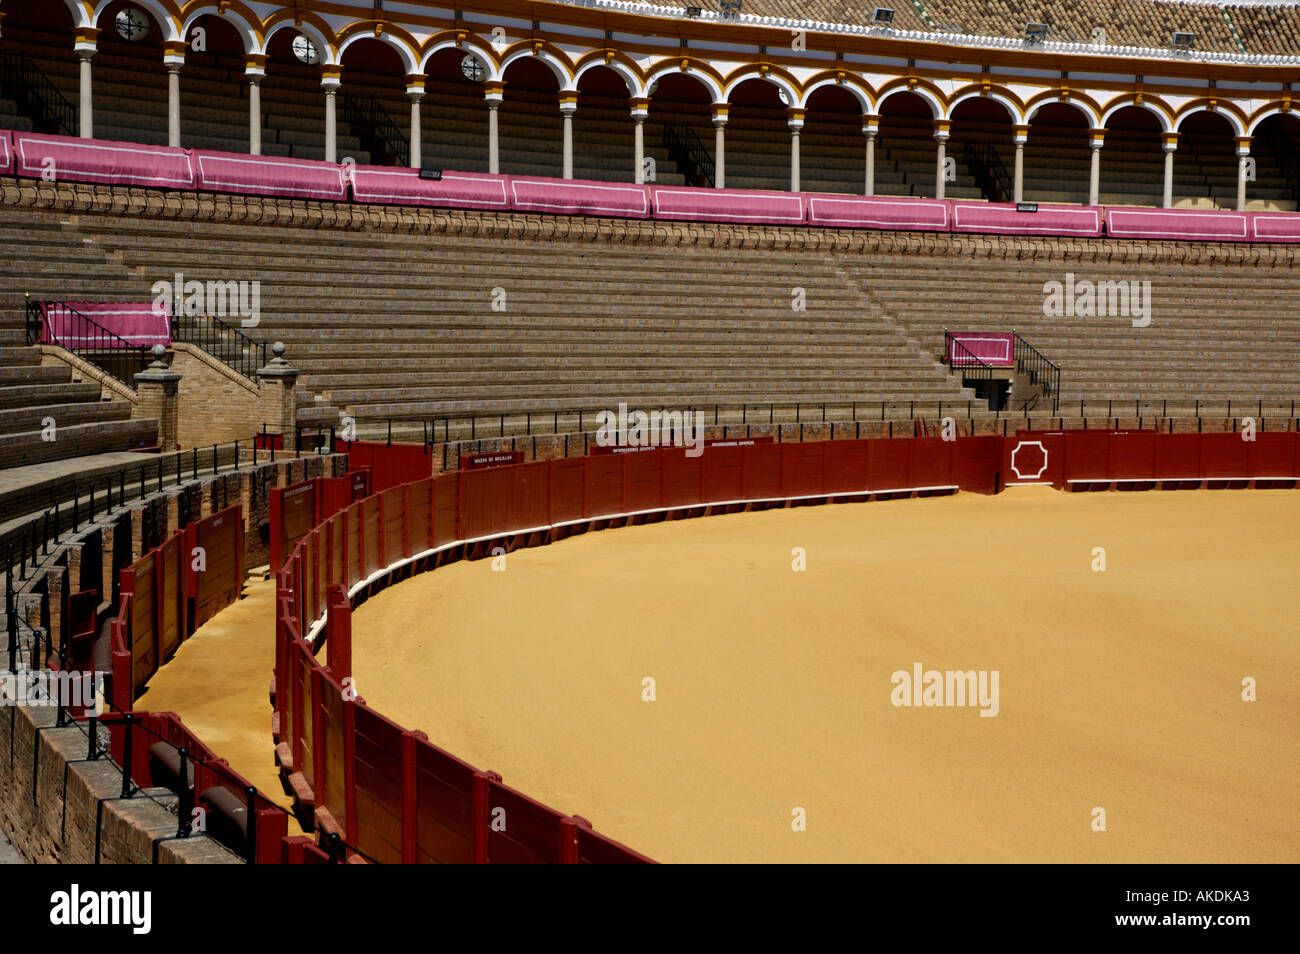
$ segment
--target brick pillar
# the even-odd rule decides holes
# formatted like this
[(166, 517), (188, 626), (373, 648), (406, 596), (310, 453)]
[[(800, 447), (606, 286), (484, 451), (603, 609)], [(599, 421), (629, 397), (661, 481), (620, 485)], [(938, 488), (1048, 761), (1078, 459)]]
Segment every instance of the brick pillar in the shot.
[(138, 398), (133, 407), (133, 417), (140, 419), (158, 419), (158, 443), (164, 452), (177, 449), (178, 417), (178, 388), (181, 375), (171, 370), (164, 358), (168, 350), (161, 345), (155, 345), (152, 352), (154, 360), (145, 371), (138, 373), (134, 376)]
[(264, 421), (269, 431), (283, 435), (283, 446), (286, 451), (293, 452), (297, 450), (295, 385), (299, 372), (284, 360), (285, 345), (277, 341), (272, 346), (273, 358), (266, 366), (257, 372), (261, 394)]

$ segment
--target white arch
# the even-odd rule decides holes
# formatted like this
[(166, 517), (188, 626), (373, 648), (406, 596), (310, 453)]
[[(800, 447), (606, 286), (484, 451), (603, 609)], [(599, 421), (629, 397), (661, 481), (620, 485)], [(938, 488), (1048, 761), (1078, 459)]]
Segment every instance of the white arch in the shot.
[(1249, 124), (1246, 135), (1254, 136), (1256, 130), (1261, 123), (1272, 116), (1287, 115), (1300, 119), (1300, 115), (1293, 110), (1289, 111), (1285, 111), (1280, 106), (1258, 116)]
[(802, 98), (798, 103), (799, 108), (807, 109), (812, 95), (819, 89), (829, 86), (843, 89), (853, 95), (858, 102), (864, 114), (870, 114), (874, 111), (866, 91), (854, 84), (846, 83), (837, 83), (834, 78), (827, 77), (816, 82), (806, 90)]
[(1031, 123), (1035, 115), (1046, 106), (1059, 105), (1075, 108), (1083, 114), (1090, 128), (1100, 128), (1100, 119), (1097, 113), (1090, 106), (1085, 103), (1073, 100), (1055, 100), (1045, 99), (1035, 104), (1027, 113), (1025, 119), (1025, 123)]
[(1129, 107), (1134, 107), (1146, 110), (1154, 115), (1159, 123), (1162, 133), (1172, 132), (1168, 117), (1163, 110), (1152, 106), (1146, 102), (1139, 104), (1131, 100), (1110, 105), (1103, 113), (1100, 119), (1100, 127), (1107, 127), (1110, 117), (1120, 110)]
[[(151, 14), (155, 24), (161, 29), (164, 42), (182, 42), (184, 34), (177, 32), (177, 24), (171, 13), (156, 0), (132, 0)], [(115, 0), (99, 0), (93, 12), (93, 23), (98, 24), (103, 11)], [(111, 23), (108, 28), (114, 29)]]
[(786, 99), (790, 107), (796, 106), (799, 102), (798, 92), (782, 77), (770, 71), (766, 76), (753, 72), (741, 76), (737, 77), (724, 88), (723, 93), (725, 102), (729, 102), (730, 95), (741, 85), (750, 81), (764, 81), (772, 84), (785, 93)]
[[(538, 60), (548, 67), (556, 77), (558, 88), (562, 90), (570, 86), (571, 78), (567, 66), (544, 49), (535, 54), (531, 49), (519, 49), (505, 58), (500, 64), (499, 69), (488, 78), (492, 81), (501, 82), (510, 65), (524, 58), (533, 58)], [(488, 64), (490, 69), (493, 64)]]
[(73, 25), (75, 29), (87, 28), (92, 27), (94, 22), (92, 13), (88, 9), (88, 8), (77, 0), (63, 0), (64, 5), (68, 8), (73, 20)]
[(608, 63), (594, 59), (585, 63), (577, 70), (572, 81), (572, 87), (576, 89), (582, 76), (591, 69), (603, 67), (613, 70), (621, 77), (627, 87), (630, 98), (638, 98), (645, 95), (638, 78), (626, 65), (615, 58)]
[(886, 100), (896, 95), (907, 93), (913, 93), (919, 96), (930, 106), (933, 120), (944, 116), (944, 104), (931, 91), (919, 85), (913, 89), (909, 89), (905, 86), (898, 86), (886, 92), (880, 96), (875, 104), (875, 113), (879, 115)]
[(986, 96), (982, 90), (970, 90), (956, 98), (949, 104), (943, 118), (951, 120), (952, 114), (961, 103), (973, 99), (985, 99), (995, 101), (1004, 106), (1009, 115), (1010, 122), (1014, 125), (1019, 125), (1025, 123), (1020, 108), (1016, 103), (997, 91), (991, 89)]
[(184, 22), (181, 29), (181, 36), (188, 36), (190, 28), (199, 17), (210, 14), (231, 23), (243, 40), (245, 53), (256, 53), (258, 43), (257, 32), (238, 10), (228, 7), (223, 14), (216, 4), (208, 4), (194, 10)]
[(332, 45), (315, 25), (305, 20), (297, 25), (290, 19), (284, 19), (268, 27), (259, 48), (254, 52), (266, 56), (272, 37), (282, 29), (288, 29), (306, 36), (315, 47), (320, 57), (321, 65), (334, 66), (338, 64), (338, 57)]
[[(451, 49), (459, 51), (463, 54), (473, 53), (484, 65), (487, 75), (491, 76), (495, 67), (491, 44), (483, 37), (477, 34), (467, 34), (467, 40), (458, 44), (455, 39), (450, 37), (438, 42), (425, 53), (420, 59), (418, 72), (427, 73), (429, 64), (433, 57), (446, 50)], [(468, 37), (473, 37), (480, 41), (483, 45), (468, 43)]]
[(653, 69), (648, 75), (646, 81), (646, 90), (650, 90), (661, 77), (670, 74), (679, 74), (691, 77), (705, 86), (711, 97), (710, 102), (715, 103), (724, 102), (722, 87), (709, 75), (697, 70), (693, 66), (689, 66), (684, 71), (680, 69), (680, 61), (665, 61)]
[(354, 43), (363, 40), (374, 40), (388, 45), (397, 52), (402, 63), (405, 75), (417, 73), (418, 54), (401, 39), (386, 31), (382, 32), (377, 36), (370, 32), (362, 32), (358, 31), (346, 38), (337, 49), (336, 63), (341, 64), (346, 49)]
[(1242, 137), (1246, 135), (1245, 128), (1238, 117), (1230, 111), (1219, 109), (1212, 109), (1207, 106), (1201, 106), (1184, 113), (1176, 119), (1174, 130), (1178, 131), (1185, 120), (1191, 116), (1201, 112), (1207, 112), (1221, 117), (1227, 121), (1232, 128), (1234, 137)]

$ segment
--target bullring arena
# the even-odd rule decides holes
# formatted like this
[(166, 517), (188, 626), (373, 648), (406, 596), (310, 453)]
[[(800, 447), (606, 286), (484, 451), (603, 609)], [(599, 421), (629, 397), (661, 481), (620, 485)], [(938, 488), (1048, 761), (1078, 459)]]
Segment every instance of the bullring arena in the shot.
[(702, 7), (615, 2), (367, 5), (4, 1), (0, 17), (0, 546), (6, 560), (0, 771), (0, 853), (27, 862), (159, 864), (857, 862), (1279, 863), (1295, 861), (1300, 662), (1292, 608), (1297, 546), (1300, 171), (1291, 83), (1300, 44), (1296, 6), (1107, 0), (1096, 9), (1024, 6), (1012, 24), (961, 0), (872, 9), (751, 0)]

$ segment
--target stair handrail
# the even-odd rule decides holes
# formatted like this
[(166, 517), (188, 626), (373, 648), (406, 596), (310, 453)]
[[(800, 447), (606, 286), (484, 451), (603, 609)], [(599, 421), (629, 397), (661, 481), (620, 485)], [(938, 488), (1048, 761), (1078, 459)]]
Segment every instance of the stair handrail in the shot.
[[(150, 346), (132, 344), (64, 301), (39, 301), (28, 298), (26, 302), (27, 326), (27, 342), (29, 346), (45, 343), (57, 346), (90, 362), (111, 377), (131, 389), (135, 389), (132, 368), (140, 372), (149, 366)], [(48, 328), (48, 311), (52, 307), (71, 315), (78, 332), (74, 338), (89, 337), (94, 344), (90, 346), (62, 342), (46, 332)], [(105, 359), (106, 354), (135, 356), (123, 362), (112, 362)]]
[(665, 148), (671, 155), (675, 153), (684, 156), (704, 177), (708, 186), (713, 187), (716, 169), (714, 159), (693, 128), (683, 123), (664, 122), (663, 127), (663, 139)]
[[(170, 327), (172, 340), (196, 346), (250, 381), (257, 382), (257, 371), (266, 365), (266, 343), (251, 337), (217, 317), (204, 314), (188, 315), (183, 312), (171, 314)], [(201, 317), (206, 323), (198, 322)]]
[(397, 159), (401, 166), (409, 165), (410, 146), (408, 137), (400, 128), (380, 102), (375, 97), (345, 93), (342, 97), (344, 122), (351, 126), (360, 125), (368, 128), (375, 138), (379, 139)]
[(44, 125), (55, 124), (55, 132), (71, 136), (77, 136), (77, 109), (53, 83), (34, 61), (19, 54), (0, 51), (0, 85), (11, 91), (16, 87), (28, 96), (30, 106), (38, 107)]
[(1014, 347), (1013, 354), (1017, 372), (1029, 373), (1032, 383), (1042, 383), (1044, 396), (1052, 398), (1054, 414), (1059, 409), (1061, 369), (1059, 365), (1049, 359), (1017, 333), (1013, 329)]
[[(967, 165), (979, 179), (983, 179), (986, 184), (981, 186), (987, 198), (993, 201), (1009, 201), (1014, 193), (1013, 182), (999, 154), (992, 144), (966, 141), (963, 145), (963, 157)], [(995, 185), (1000, 192), (1000, 197), (987, 194), (993, 190), (987, 187)]]

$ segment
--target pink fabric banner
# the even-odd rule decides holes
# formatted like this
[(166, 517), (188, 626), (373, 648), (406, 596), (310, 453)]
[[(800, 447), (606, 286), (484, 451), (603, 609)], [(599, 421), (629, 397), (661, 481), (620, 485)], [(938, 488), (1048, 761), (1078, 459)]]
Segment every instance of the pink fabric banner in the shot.
[(14, 156), (12, 144), (12, 133), (8, 130), (0, 130), (0, 174), (11, 174), (14, 169)]
[(1251, 238), (1248, 213), (1162, 209), (1109, 208), (1105, 209), (1108, 236), (1123, 238), (1216, 241), (1245, 241)]
[(981, 332), (961, 333), (951, 331), (948, 346), (949, 350), (948, 357), (950, 366), (960, 367), (965, 362), (970, 364), (972, 355), (987, 365), (993, 367), (1014, 367), (1014, 333)]
[(17, 175), (34, 178), (53, 177), (57, 181), (76, 181), (170, 189), (192, 189), (196, 181), (189, 152), (185, 149), (58, 136), (43, 136), (24, 133), (14, 133)]
[(1300, 242), (1300, 214), (1274, 213), (1257, 212), (1251, 214), (1253, 236), (1258, 240), (1272, 242)]
[(649, 186), (580, 180), (529, 178), (510, 176), (511, 205), (515, 210), (560, 214), (583, 214), (643, 218), (650, 216)]
[(760, 191), (655, 186), (651, 188), (655, 218), (745, 223), (802, 224), (807, 219), (803, 194)]
[[(155, 313), (152, 302), (108, 303), (70, 302), (68, 303), (44, 303), (45, 323), (45, 340), (71, 349), (122, 347), (114, 338), (120, 339), (133, 346), (171, 345), (169, 315)], [(112, 338), (101, 333), (99, 329), (109, 332)]]
[(1019, 212), (1014, 204), (979, 202), (952, 202), (952, 231), (957, 232), (1098, 236), (1102, 234), (1103, 212), (1102, 207), (1086, 207), (1055, 205), (1038, 205), (1036, 212)]
[(903, 230), (949, 231), (949, 203), (943, 200), (928, 200), (903, 197), (894, 198), (837, 196), (816, 194), (807, 196), (809, 208), (809, 223), (817, 226)]
[(210, 191), (265, 195), (281, 197), (341, 201), (346, 199), (346, 186), (341, 165), (316, 161), (192, 150), (198, 188)]
[(351, 171), (352, 195), (357, 202), (498, 210), (507, 210), (510, 206), (507, 176), (472, 173), (444, 172), (440, 180), (420, 179), (417, 169), (367, 166), (356, 166)]

